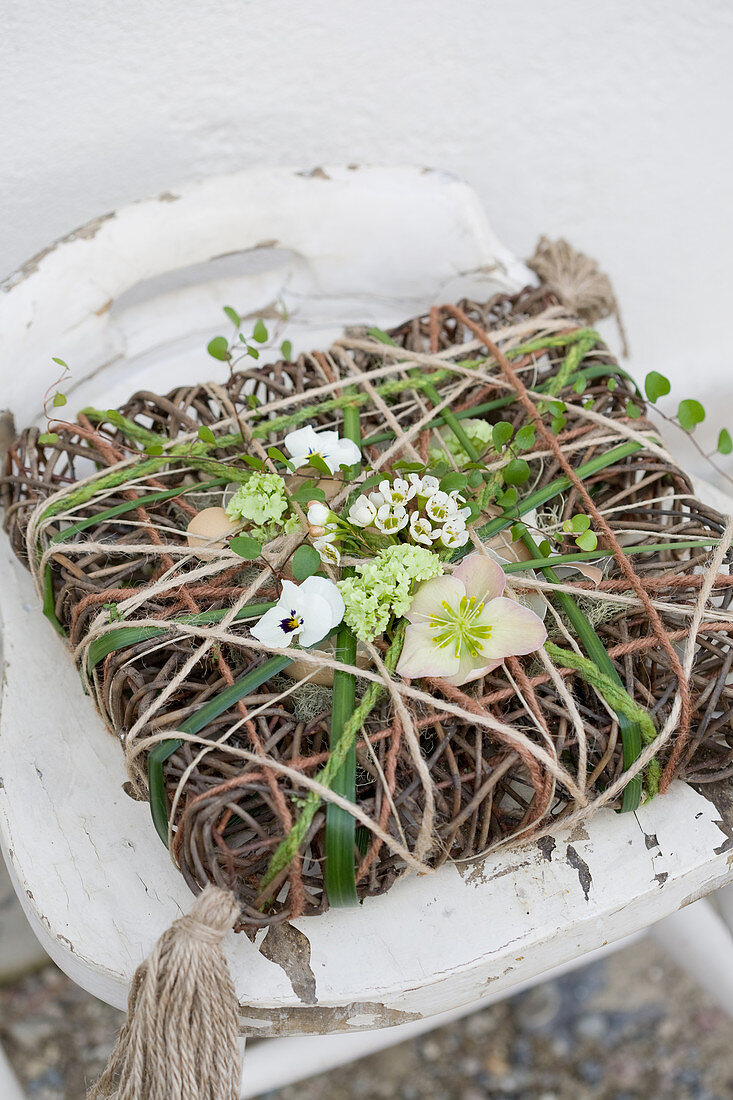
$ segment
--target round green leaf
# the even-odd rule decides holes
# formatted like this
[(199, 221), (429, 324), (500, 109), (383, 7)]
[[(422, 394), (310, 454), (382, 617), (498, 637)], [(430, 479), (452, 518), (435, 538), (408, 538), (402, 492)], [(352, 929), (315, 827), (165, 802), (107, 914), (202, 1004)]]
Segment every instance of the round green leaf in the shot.
[(646, 375), (644, 387), (647, 398), (652, 402), (656, 402), (661, 397), (669, 394), (671, 387), (670, 381), (663, 375), (656, 371), (651, 371)]
[(535, 444), (535, 438), (536, 430), (534, 424), (528, 424), (518, 430), (514, 438), (514, 446), (519, 450), (527, 450), (533, 448)]
[(257, 540), (249, 536), (238, 536), (233, 538), (229, 542), (229, 547), (234, 553), (247, 560), (253, 560), (259, 557), (262, 549), (261, 543)]
[(52, 403), (54, 407), (58, 407), (66, 405), (67, 400), (66, 396), (59, 392), (54, 394)]
[(632, 401), (628, 400), (625, 407), (626, 414), (629, 418), (636, 419), (642, 416), (642, 409)]
[(242, 321), (237, 311), (232, 306), (224, 306), (223, 310), (226, 316), (230, 319), (237, 329), (241, 326)]
[(302, 544), (295, 552), (292, 559), (292, 570), (295, 580), (302, 581), (317, 572), (321, 565), (321, 559), (317, 551), (314, 547), (307, 544)]
[(60, 439), (59, 434), (52, 432), (41, 434), (38, 439), (38, 443), (41, 445), (54, 445), (58, 443)]
[(253, 334), (253, 339), (260, 343), (265, 343), (268, 338), (268, 331), (263, 319), (258, 319), (254, 327)]
[(567, 417), (560, 415), (553, 417), (551, 424), (551, 429), (554, 434), (558, 435), (564, 428), (567, 422)]
[(513, 507), (517, 503), (518, 495), (516, 488), (511, 487), (498, 496), (498, 502), (502, 507), (507, 508)]
[(519, 485), (523, 484), (529, 479), (530, 473), (530, 469), (528, 463), (522, 459), (513, 459), (503, 469), (502, 473), (507, 484), (512, 485)]
[(705, 411), (702, 405), (697, 400), (691, 399), (687, 399), (680, 402), (677, 415), (678, 420), (683, 430), (690, 432), (694, 430), (695, 426), (700, 423), (705, 419)]
[(228, 342), (226, 338), (222, 336), (217, 336), (212, 339), (207, 346), (207, 350), (210, 356), (220, 361), (228, 361), (230, 357)]
[(576, 537), (576, 543), (582, 550), (591, 551), (596, 549), (598, 541), (596, 534), (589, 530), (588, 530)]
[(733, 440), (728, 430), (723, 428), (719, 434), (717, 448), (718, 452), (724, 455), (730, 454), (733, 450)]
[(449, 493), (455, 490), (464, 490), (468, 482), (468, 476), (457, 471), (451, 471), (440, 480), (440, 488), (445, 492)]
[(281, 346), (281, 354), (285, 360), (290, 361), (292, 356), (292, 344), (290, 340), (284, 340)]
[(158, 443), (149, 443), (145, 448), (144, 453), (150, 456), (160, 456), (163, 452), (163, 448), (162, 444)]
[(590, 528), (590, 518), (584, 514), (577, 514), (572, 517), (571, 524), (571, 529), (576, 533), (581, 534)]
[(513, 434), (513, 426), (508, 422), (500, 421), (492, 428), (492, 440), (495, 451), (501, 451), (511, 438)]

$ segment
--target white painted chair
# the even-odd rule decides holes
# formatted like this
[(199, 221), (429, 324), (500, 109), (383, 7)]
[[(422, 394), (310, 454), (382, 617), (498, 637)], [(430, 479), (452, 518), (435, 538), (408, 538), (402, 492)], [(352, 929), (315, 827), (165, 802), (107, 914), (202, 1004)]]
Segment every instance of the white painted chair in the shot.
[[(484, 298), (500, 288), (517, 288), (532, 277), (495, 239), (472, 190), (444, 173), (410, 168), (330, 168), (324, 171), (258, 170), (208, 180), (125, 208), (68, 236), (8, 280), (0, 297), (0, 356), (3, 404), (13, 410), (19, 427), (40, 417), (40, 397), (53, 377), (51, 355), (70, 363), (69, 406), (116, 405), (138, 387), (160, 390), (217, 373), (205, 344), (223, 325), (223, 303), (255, 316), (281, 297), (292, 315), (287, 333), (296, 351), (322, 345), (349, 323), (389, 325), (465, 292)], [(398, 1041), (610, 949), (732, 879), (729, 839), (733, 815), (680, 782), (668, 794), (629, 816), (602, 810), (586, 827), (556, 831), (552, 842), (529, 843), (469, 867), (444, 866), (435, 876), (408, 879), (361, 907), (294, 922), (297, 931), (271, 932), (265, 953), (243, 936), (229, 938), (228, 956), (241, 1004), (241, 1029), (248, 1037), (280, 1038), (282, 1056), (255, 1044), (245, 1060), (243, 1098)], [(122, 753), (83, 693), (69, 655), (43, 618), (28, 576), (2, 539), (0, 551), (4, 660), (0, 733), (0, 843), (23, 908), (43, 947), (73, 981), (113, 1005), (124, 1007), (133, 971), (171, 921), (190, 907), (191, 896), (152, 827), (148, 806), (125, 796)], [(689, 936), (690, 916), (729, 950), (718, 955), (716, 985), (727, 966), (729, 1008), (733, 1009), (733, 948), (724, 919), (703, 902), (667, 927), (669, 935), (688, 935), (688, 961), (707, 957), (697, 935)]]

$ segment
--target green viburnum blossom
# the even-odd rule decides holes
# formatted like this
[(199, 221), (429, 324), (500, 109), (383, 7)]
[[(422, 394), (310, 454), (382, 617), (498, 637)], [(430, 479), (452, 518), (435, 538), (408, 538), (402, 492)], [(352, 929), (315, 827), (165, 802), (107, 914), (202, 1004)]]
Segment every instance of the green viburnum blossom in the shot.
[[(462, 427), (479, 454), (483, 456), (493, 445), (491, 424), (481, 419), (468, 418), (461, 421)], [(441, 431), (445, 448), (451, 455), (459, 468), (471, 461), (470, 457), (466, 452), (461, 443), (449, 428), (445, 427)], [(442, 448), (435, 447), (430, 449), (429, 456), (431, 462), (436, 463), (445, 457)]]
[(237, 490), (226, 506), (227, 515), (233, 519), (247, 521), (255, 527), (267, 531), (270, 524), (280, 524), (289, 507), (284, 479), (275, 473), (254, 472)]
[(403, 616), (411, 606), (413, 585), (440, 575), (443, 567), (439, 556), (424, 547), (406, 544), (398, 544), (385, 548), (373, 559), (357, 567), (357, 575), (336, 582), (345, 603), (345, 621), (361, 641), (371, 641), (387, 627), (391, 615)]

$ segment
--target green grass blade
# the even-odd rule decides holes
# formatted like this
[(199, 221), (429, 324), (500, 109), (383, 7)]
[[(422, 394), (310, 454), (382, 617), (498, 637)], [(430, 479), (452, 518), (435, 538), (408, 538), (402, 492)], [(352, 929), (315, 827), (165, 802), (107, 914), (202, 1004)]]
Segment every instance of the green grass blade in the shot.
[[(355, 876), (355, 818), (349, 813), (330, 802), (327, 808), (325, 843), (326, 858), (324, 870), (325, 884), (330, 905), (338, 907), (358, 905)], [(355, 679), (351, 673), (336, 669), (334, 676), (330, 745), (331, 753), (336, 750), (345, 726), (355, 707)], [(353, 802), (356, 798), (356, 744), (352, 744), (341, 767), (332, 781), (332, 790)], [(353, 666), (356, 659), (356, 640), (349, 628), (344, 626), (337, 635), (336, 660)]]
[[(324, 881), (330, 904), (335, 907), (353, 906), (358, 904), (355, 873), (356, 840), (356, 824), (354, 816), (329, 802), (326, 813)], [(329, 745), (331, 753), (335, 752), (343, 735), (345, 727), (355, 708), (355, 677), (350, 673), (336, 669), (334, 676), (330, 738)], [(353, 741), (341, 766), (334, 776), (331, 789), (352, 802), (356, 802), (356, 750)], [(356, 659), (356, 639), (350, 629), (344, 624), (337, 634), (336, 655), (340, 662), (354, 666)], [(344, 408), (344, 435), (359, 445), (361, 437), (359, 411), (354, 405)], [(345, 479), (350, 481), (358, 472), (358, 465), (347, 472)], [(343, 575), (347, 576), (354, 571), (344, 569)]]
[[(196, 734), (209, 723), (285, 668), (293, 660), (291, 656), (279, 655), (271, 657), (261, 665), (251, 670), (204, 704), (178, 727), (183, 733)], [(151, 813), (156, 830), (167, 847), (168, 841), (168, 808), (164, 782), (163, 763), (183, 744), (180, 739), (173, 738), (160, 742), (148, 755), (148, 775)]]
[[(551, 567), (567, 564), (571, 565), (584, 562), (593, 562), (608, 556), (603, 550), (596, 550), (552, 556), (545, 558), (537, 558), (504, 564), (502, 568), (506, 574), (518, 573), (531, 569)], [(671, 550), (692, 549), (719, 545), (720, 539), (701, 539), (655, 544), (644, 544), (637, 546), (620, 547), (621, 552), (628, 556), (648, 553), (655, 553)]]
[[(223, 608), (190, 616), (169, 620), (160, 626), (127, 626), (109, 631), (93, 641), (88, 650), (87, 669), (90, 673), (97, 664), (111, 653), (157, 636), (165, 634), (170, 624), (207, 624), (220, 622), (229, 612), (231, 608)], [(239, 621), (261, 616), (274, 605), (273, 601), (245, 606), (236, 615), (234, 621)]]

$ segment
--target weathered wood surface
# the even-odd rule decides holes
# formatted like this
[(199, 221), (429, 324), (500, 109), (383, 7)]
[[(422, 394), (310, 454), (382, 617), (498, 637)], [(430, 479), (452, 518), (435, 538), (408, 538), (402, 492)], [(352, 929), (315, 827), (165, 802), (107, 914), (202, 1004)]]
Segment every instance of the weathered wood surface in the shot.
[[(485, 297), (499, 286), (517, 286), (527, 274), (497, 243), (469, 189), (446, 177), (413, 169), (328, 170), (325, 174), (249, 173), (213, 180), (123, 210), (62, 242), (8, 283), (0, 300), (0, 347), (9, 387), (3, 392), (19, 423), (37, 416), (51, 354), (65, 357), (74, 370), (69, 406), (115, 404), (137, 387), (162, 388), (216, 372), (201, 349), (221, 326), (221, 304), (256, 314), (282, 294), (294, 315), (288, 334), (297, 349), (332, 338), (343, 323), (373, 321), (386, 326), (432, 303), (468, 290)], [(471, 867), (446, 867), (433, 876), (405, 879), (386, 896), (260, 935), (255, 943), (231, 936), (228, 952), (242, 1006), (241, 1029), (255, 1035), (326, 1033), (397, 1024), (459, 1007), (512, 988), (552, 968), (643, 928), (731, 879), (730, 812), (678, 782), (667, 796), (625, 817), (603, 810), (588, 824), (491, 857)], [(125, 796), (122, 753), (85, 696), (64, 644), (42, 617), (30, 580), (3, 540), (0, 544), (3, 657), (2, 712), (0, 716), (0, 842), (24, 909), (43, 946), (76, 983), (121, 1008), (134, 969), (169, 922), (190, 906), (191, 896), (152, 828), (148, 807)], [(274, 239), (289, 251), (280, 265), (245, 274), (198, 271), (133, 290), (137, 284), (225, 253), (253, 249)]]

